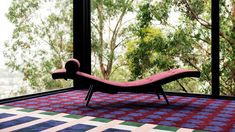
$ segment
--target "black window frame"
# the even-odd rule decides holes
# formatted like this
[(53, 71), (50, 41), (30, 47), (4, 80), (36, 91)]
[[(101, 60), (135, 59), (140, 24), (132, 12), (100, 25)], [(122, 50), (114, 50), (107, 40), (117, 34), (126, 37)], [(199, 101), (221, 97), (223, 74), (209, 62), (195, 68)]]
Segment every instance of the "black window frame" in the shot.
[[(79, 60), (82, 65), (80, 67), (80, 71), (90, 74), (91, 74), (91, 33), (90, 14), (90, 0), (74, 0), (73, 3), (73, 57)], [(75, 79), (73, 84), (75, 88), (82, 89), (87, 88), (87, 83), (85, 82), (78, 82), (80, 81)]]
[(212, 23), (211, 36), (212, 39), (211, 44), (211, 56), (212, 60), (211, 62), (212, 68), (211, 66), (212, 80), (212, 92), (211, 96), (216, 98), (220, 96), (220, 82), (219, 78), (220, 74), (220, 65), (219, 61), (220, 56), (219, 55), (220, 51), (219, 38), (219, 26), (220, 28), (219, 21), (220, 17), (219, 16), (219, 0), (211, 0), (211, 19)]

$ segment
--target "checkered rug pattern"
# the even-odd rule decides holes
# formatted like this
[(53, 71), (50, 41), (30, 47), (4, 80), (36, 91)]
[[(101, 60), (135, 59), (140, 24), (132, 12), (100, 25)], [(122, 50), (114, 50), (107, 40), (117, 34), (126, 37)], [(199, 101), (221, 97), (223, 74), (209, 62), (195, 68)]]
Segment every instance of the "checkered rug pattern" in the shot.
[(72, 91), (36, 98), (14, 102), (6, 104), (4, 105), (10, 106), (41, 110), (72, 114), (77, 115), (90, 116), (102, 118), (111, 119), (122, 120), (131, 122), (146, 123), (163, 125), (168, 126), (187, 128), (210, 131), (235, 131), (235, 100), (223, 100), (203, 98), (188, 97), (176, 96), (168, 96), (168, 99), (171, 105), (166, 105), (166, 103), (162, 96), (159, 101), (156, 95), (152, 94), (139, 94), (127, 93), (109, 94), (97, 92), (94, 93), (90, 102), (89, 107), (85, 107), (85, 103), (84, 99), (88, 91), (82, 90), (75, 90)]
[(129, 132), (133, 131), (138, 132), (146, 131), (153, 132), (168, 132), (172, 131), (183, 132), (197, 132), (197, 130), (190, 129), (186, 128), (180, 128), (164, 126), (153, 124), (145, 124), (141, 123), (131, 122), (120, 120), (114, 120), (89, 116), (72, 115), (72, 114), (52, 112), (48, 111), (28, 109), (28, 108), (11, 107), (2, 105), (0, 108), (0, 131), (3, 132), (13, 131), (16, 132), (37, 132), (41, 131), (46, 132), (56, 132), (54, 131), (63, 132), (81, 132), (85, 131), (92, 132)]

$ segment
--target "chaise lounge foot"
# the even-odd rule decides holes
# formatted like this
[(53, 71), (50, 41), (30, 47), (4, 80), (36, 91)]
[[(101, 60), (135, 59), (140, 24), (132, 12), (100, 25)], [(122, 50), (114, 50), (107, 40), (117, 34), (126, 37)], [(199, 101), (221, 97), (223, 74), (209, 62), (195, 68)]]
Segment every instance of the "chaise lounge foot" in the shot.
[(86, 101), (87, 99), (86, 106), (87, 108), (88, 106), (88, 105), (93, 94), (94, 90), (93, 89), (93, 85), (90, 86), (86, 99), (87, 97)]
[(91, 89), (93, 86), (94, 85), (90, 85), (86, 96), (85, 98), (85, 102), (88, 98), (89, 93), (90, 95)]
[(155, 92), (158, 98), (159, 100), (160, 98), (159, 90), (156, 90)]
[(163, 89), (161, 85), (159, 88), (159, 89), (163, 96), (167, 104), (167, 105), (171, 105), (170, 104)]

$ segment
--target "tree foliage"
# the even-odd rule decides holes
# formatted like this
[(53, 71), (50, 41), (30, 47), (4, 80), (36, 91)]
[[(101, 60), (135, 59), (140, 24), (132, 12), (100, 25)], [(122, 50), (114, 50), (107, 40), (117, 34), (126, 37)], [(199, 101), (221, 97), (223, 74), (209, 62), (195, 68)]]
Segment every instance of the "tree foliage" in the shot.
[[(135, 38), (128, 43), (130, 48), (127, 53), (129, 68), (132, 74), (132, 81), (138, 78), (142, 78), (145, 74), (149, 75), (157, 71), (180, 67), (184, 67), (196, 69), (201, 72), (201, 84), (199, 92), (210, 94), (211, 90), (211, 16), (211, 1), (203, 0), (163, 0), (161, 1), (145, 1), (139, 6), (138, 17), (137, 16), (138, 23), (133, 26), (132, 29)], [(235, 3), (231, 0), (224, 0), (220, 2), (221, 11), (220, 9), (220, 30), (221, 62), (220, 60), (221, 68), (221, 94), (226, 95), (235, 95), (235, 90), (234, 83), (235, 79), (234, 58), (235, 54), (234, 53), (234, 16)], [(198, 84), (193, 91), (188, 90), (192, 92), (198, 91)], [(176, 23), (171, 21), (174, 16), (173, 20), (178, 19)], [(192, 83), (189, 81), (185, 81), (182, 83)], [(158, 35), (157, 32), (161, 32)]]
[[(133, 34), (137, 37), (128, 43), (130, 47), (135, 47), (134, 49), (128, 50), (127, 55), (129, 62), (129, 68), (132, 74), (132, 80), (138, 79), (143, 77), (148, 76), (157, 72), (180, 67), (193, 68), (201, 71), (202, 75), (201, 79), (202, 83), (206, 84), (210, 84), (210, 38), (210, 26), (208, 21), (210, 20), (210, 10), (206, 9), (210, 7), (208, 1), (203, 1), (198, 2), (193, 0), (189, 1), (183, 0), (168, 0), (164, 1), (155, 1), (151, 3), (145, 1), (139, 6), (138, 17), (137, 16), (138, 23), (132, 27)], [(177, 20), (177, 23), (171, 23), (172, 19), (173, 15), (177, 15), (172, 20)], [(188, 90), (183, 87), (182, 91), (188, 91), (193, 92), (195, 91)], [(207, 86), (204, 92), (208, 93), (209, 91)], [(187, 84), (192, 83), (189, 81), (182, 81)], [(197, 89), (198, 85), (194, 86), (189, 86)], [(183, 85), (179, 82), (180, 86)]]
[(235, 96), (235, 49), (235, 2), (232, 0), (223, 0), (221, 1), (220, 2), (220, 66), (221, 74), (220, 78), (221, 86), (221, 94), (224, 95), (231, 95)]
[(92, 1), (91, 23), (92, 25), (92, 50), (93, 56), (95, 60), (98, 60), (98, 63), (101, 74), (104, 79), (110, 79), (110, 77), (113, 72), (117, 68), (121, 67), (123, 64), (121, 63), (117, 64), (117, 60), (121, 60), (119, 59), (123, 57), (122, 56), (118, 51), (122, 50), (122, 46), (127, 38), (128, 34), (127, 30), (126, 30), (131, 19), (126, 16), (130, 15), (131, 10), (132, 12), (132, 5), (134, 2), (134, 0), (98, 0), (96, 1)]
[(69, 83), (60, 81), (56, 81), (52, 80), (50, 73), (53, 69), (62, 68), (66, 60), (71, 57), (72, 51), (72, 20), (71, 22), (72, 14), (72, 0), (66, 1), (40, 0), (14, 0), (11, 5), (6, 15), (10, 22), (12, 22), (15, 26), (15, 28), (11, 40), (5, 43), (5, 57), (8, 58), (7, 66), (24, 74), (24, 80), (28, 81), (31, 87), (37, 91), (45, 90), (45, 88), (50, 89), (58, 87), (65, 87), (69, 85)]

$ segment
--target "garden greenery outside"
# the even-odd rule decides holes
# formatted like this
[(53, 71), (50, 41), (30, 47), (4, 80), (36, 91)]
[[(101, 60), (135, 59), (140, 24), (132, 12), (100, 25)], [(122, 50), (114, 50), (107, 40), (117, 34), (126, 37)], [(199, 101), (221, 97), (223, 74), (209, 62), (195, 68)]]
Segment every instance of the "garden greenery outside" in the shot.
[[(162, 87), (167, 91), (192, 93), (211, 94), (211, 1), (205, 0), (91, 0), (91, 30), (92, 62), (92, 74), (101, 78), (117, 81), (131, 81), (141, 79), (166, 70), (177, 68), (195, 69), (201, 72), (201, 79), (191, 78), (181, 79), (165, 85)], [(12, 38), (5, 42), (4, 54), (7, 59), (6, 66), (12, 70), (22, 72), (24, 77), (23, 80), (27, 82), (30, 88), (36, 92), (40, 92), (44, 91), (72, 86), (72, 81), (58, 80), (54, 81), (51, 77), (50, 72), (58, 68), (62, 68), (67, 60), (73, 56), (73, 25), (72, 21), (73, 11), (73, 0), (14, 0), (11, 5), (6, 15), (10, 22), (14, 24), (15, 28), (12, 35)], [(221, 74), (220, 79), (221, 95), (235, 95), (235, 39), (235, 3), (231, 0), (220, 0), (220, 70)], [(20, 95), (27, 94), (28, 87), (21, 87), (15, 96)]]

